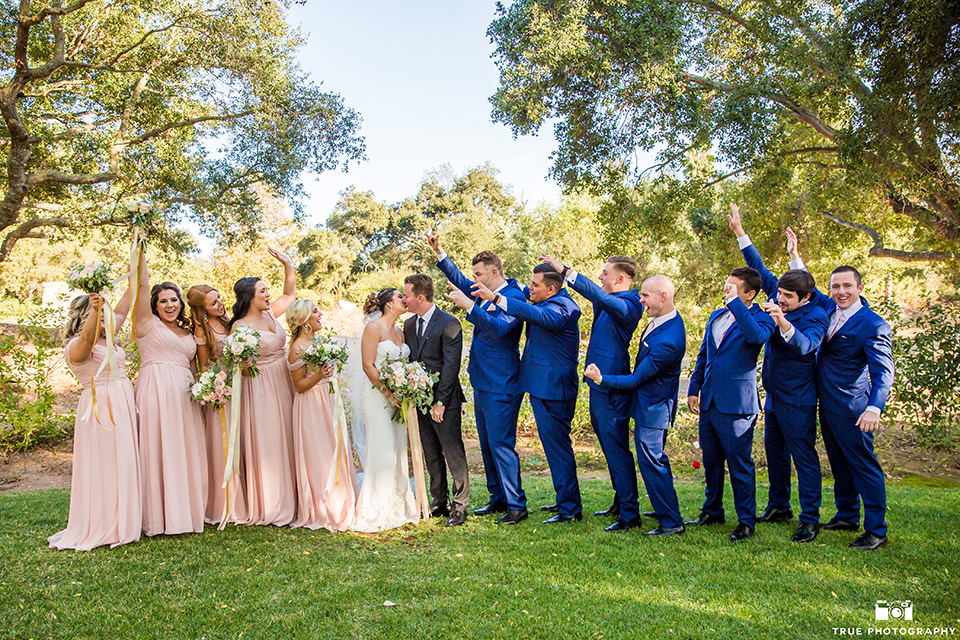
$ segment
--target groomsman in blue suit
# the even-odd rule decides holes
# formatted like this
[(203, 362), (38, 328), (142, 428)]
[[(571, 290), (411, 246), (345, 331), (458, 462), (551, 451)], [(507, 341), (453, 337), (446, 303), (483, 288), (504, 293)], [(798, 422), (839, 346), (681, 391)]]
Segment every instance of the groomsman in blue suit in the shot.
[[(466, 319), (474, 325), (468, 370), (474, 393), (475, 418), (490, 498), (488, 504), (474, 511), (476, 515), (503, 513), (496, 524), (515, 524), (527, 518), (526, 497), (522, 488), (519, 457), (516, 451), (517, 420), (523, 395), (519, 381), (520, 356), (519, 345), (523, 323), (490, 302), (474, 300), (471, 296), (474, 282), (464, 276), (442, 247), (439, 235), (428, 236), (429, 244), (438, 256), (438, 266), (448, 279), (453, 291), (445, 295), (467, 312)], [(497, 294), (522, 302), (526, 300), (524, 292), (514, 279), (504, 279), (502, 260), (492, 251), (482, 251), (472, 259), (472, 273), (475, 280)]]
[(768, 340), (774, 328), (773, 319), (752, 301), (763, 286), (759, 273), (753, 269), (744, 267), (733, 270), (724, 285), (725, 307), (711, 313), (688, 390), (688, 406), (694, 414), (699, 414), (699, 434), (706, 478), (706, 496), (700, 515), (688, 525), (704, 525), (725, 522), (722, 500), (725, 461), (729, 469), (739, 523), (730, 537), (731, 542), (740, 542), (754, 535), (756, 503), (755, 467), (752, 457), (753, 433), (760, 407), (756, 375), (757, 360), (761, 349)]
[(540, 264), (535, 267), (528, 290), (529, 303), (495, 293), (478, 281), (474, 286), (474, 295), (495, 303), (508, 315), (516, 317), (527, 323), (527, 338), (520, 364), (520, 387), (528, 394), (553, 481), (558, 512), (543, 523), (562, 523), (582, 520), (582, 506), (570, 433), (579, 386), (578, 365), (580, 334), (578, 323), (581, 311), (563, 286), (563, 277), (550, 264)]
[(737, 239), (747, 265), (759, 272), (768, 301), (763, 307), (773, 318), (779, 329), (773, 332), (766, 346), (762, 370), (763, 385), (766, 392), (764, 442), (768, 466), (769, 488), (767, 507), (759, 518), (760, 522), (777, 522), (791, 519), (793, 514), (790, 504), (790, 471), (792, 458), (797, 471), (798, 493), (801, 507), (800, 526), (791, 538), (794, 542), (809, 542), (815, 539), (819, 530), (822, 478), (819, 456), (816, 449), (816, 420), (817, 400), (815, 378), (817, 352), (827, 330), (828, 320), (826, 312), (810, 299), (816, 286), (813, 276), (803, 270), (789, 270), (779, 279), (765, 265), (760, 255), (744, 231), (737, 205), (732, 203), (728, 222)]
[[(637, 270), (635, 260), (627, 256), (609, 256), (599, 278), (600, 286), (548, 255), (542, 255), (540, 259), (561, 273), (570, 287), (593, 303), (593, 322), (585, 361), (596, 364), (601, 370), (616, 376), (629, 374), (630, 367), (629, 345), (643, 312), (639, 291), (631, 288)], [(617, 516), (617, 521), (605, 529), (610, 532), (624, 531), (640, 526), (640, 515), (634, 459), (629, 444), (629, 426), (631, 393), (612, 387), (601, 388), (595, 381), (585, 378), (590, 389), (589, 406), (591, 424), (597, 436), (607, 462), (615, 494), (613, 504), (609, 509), (594, 513), (599, 516)]]
[[(860, 273), (851, 266), (839, 266), (830, 275), (830, 298), (815, 289), (814, 301), (825, 309), (830, 318), (829, 327), (817, 359), (816, 382), (820, 405), (819, 414), (823, 439), (834, 478), (834, 489), (837, 514), (824, 525), (823, 529), (855, 531), (859, 529), (861, 499), (863, 503), (865, 532), (849, 546), (854, 548), (872, 550), (887, 543), (885, 476), (873, 449), (874, 431), (880, 427), (880, 416), (894, 381), (891, 328), (880, 316), (871, 310), (861, 294), (863, 287)], [(804, 268), (797, 250), (796, 235), (788, 228), (787, 235), (792, 268)]]
[(660, 275), (645, 279), (640, 290), (640, 296), (650, 320), (643, 332), (633, 374), (619, 375), (603, 374), (597, 363), (591, 362), (588, 352), (585, 375), (601, 389), (633, 391), (630, 414), (635, 422), (635, 441), (639, 466), (651, 502), (659, 520), (659, 526), (644, 535), (657, 536), (680, 534), (685, 530), (680, 514), (669, 461), (664, 449), (668, 429), (674, 422), (677, 410), (679, 382), (686, 345), (684, 322), (674, 306), (675, 287), (668, 277)]

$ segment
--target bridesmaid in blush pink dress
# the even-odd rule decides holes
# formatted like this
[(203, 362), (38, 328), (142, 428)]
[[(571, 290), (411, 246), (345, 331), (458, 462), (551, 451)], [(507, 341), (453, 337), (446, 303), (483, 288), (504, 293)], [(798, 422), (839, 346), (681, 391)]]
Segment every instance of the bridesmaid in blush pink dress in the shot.
[(140, 288), (137, 294), (135, 325), (142, 366), (137, 379), (135, 395), (140, 418), (140, 451), (143, 505), (143, 533), (148, 536), (203, 531), (206, 496), (207, 472), (203, 417), (199, 406), (190, 399), (186, 389), (194, 382), (193, 365), (197, 347), (179, 290), (173, 283), (166, 282), (150, 287), (145, 258), (141, 264)]
[[(287, 309), (286, 318), (291, 331), (291, 339), (288, 362), (296, 393), (293, 404), (293, 424), (298, 496), (298, 517), (292, 526), (304, 527), (312, 529), (324, 528), (334, 532), (348, 530), (353, 523), (357, 496), (356, 481), (349, 436), (338, 451), (337, 438), (340, 426), (336, 419), (335, 398), (330, 391), (330, 379), (337, 371), (332, 363), (313, 372), (299, 356), (310, 344), (312, 339), (321, 328), (322, 313), (311, 300), (297, 300)], [(334, 474), (334, 483), (330, 485), (331, 470), (336, 463), (340, 468)]]
[[(133, 389), (124, 371), (124, 351), (115, 345), (120, 383), (107, 370), (95, 375), (107, 354), (103, 321), (98, 328), (94, 322), (103, 300), (97, 293), (78, 297), (71, 304), (69, 321), (65, 333), (65, 358), (68, 366), (83, 386), (76, 413), (69, 516), (67, 528), (48, 538), (49, 547), (60, 549), (89, 550), (102, 545), (116, 546), (137, 541), (141, 532), (141, 511), (136, 412)], [(129, 307), (129, 290), (116, 305), (116, 331), (122, 325)], [(92, 412), (92, 378), (96, 389), (98, 422)]]
[[(209, 285), (201, 284), (191, 287), (187, 292), (187, 299), (194, 328), (194, 336), (197, 347), (198, 372), (202, 372), (222, 357), (224, 342), (229, 332), (229, 318), (219, 292)], [(204, 520), (209, 524), (219, 524), (223, 516), (226, 499), (226, 491), (223, 487), (225, 460), (221, 410), (207, 405), (203, 410), (205, 426), (205, 437), (207, 464), (207, 495)], [(229, 520), (246, 519), (246, 512), (243, 490), (235, 480), (231, 485)], [(229, 403), (222, 408), (224, 421), (229, 431), (230, 419)]]
[(286, 332), (276, 318), (284, 313), (296, 294), (295, 273), (288, 257), (270, 248), (269, 253), (284, 265), (284, 294), (272, 302), (266, 283), (255, 277), (242, 278), (233, 286), (237, 301), (233, 308), (231, 329), (240, 323), (257, 330), (260, 336), (260, 348), (256, 363), (259, 373), (256, 377), (243, 376), (239, 415), (242, 478), (240, 483), (245, 489), (246, 518), (237, 517), (236, 524), (270, 525), (283, 526), (291, 524), (296, 518), (297, 499), (292, 424), (293, 385), (288, 372), (285, 352)]

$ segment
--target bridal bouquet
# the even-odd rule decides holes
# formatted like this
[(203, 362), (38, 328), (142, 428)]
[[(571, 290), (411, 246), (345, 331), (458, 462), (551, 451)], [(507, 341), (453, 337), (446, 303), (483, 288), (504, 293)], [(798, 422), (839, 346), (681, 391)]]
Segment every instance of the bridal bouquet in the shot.
[[(400, 361), (389, 361), (382, 366), (380, 372), (380, 379), (391, 392), (405, 410), (411, 406), (423, 411), (427, 410), (433, 402), (433, 385), (439, 381), (439, 373), (428, 373), (420, 362)], [(393, 417), (397, 421), (403, 416), (398, 408)]]
[(109, 267), (105, 263), (97, 261), (89, 264), (79, 265), (73, 267), (68, 273), (66, 279), (67, 284), (72, 288), (81, 290), (87, 293), (99, 293), (109, 288), (112, 283), (109, 273)]
[[(301, 352), (300, 357), (306, 364), (321, 367), (335, 361), (338, 375), (342, 370), (343, 365), (348, 361), (348, 350), (346, 344), (330, 336), (315, 336), (308, 347)], [(330, 391), (334, 393), (334, 384), (330, 382)]]
[(228, 383), (228, 371), (219, 365), (214, 365), (200, 375), (199, 379), (190, 386), (188, 391), (193, 401), (198, 402), (202, 405), (210, 405), (218, 409), (226, 404), (230, 399), (232, 390)]
[(256, 366), (256, 359), (259, 354), (260, 342), (260, 333), (252, 328), (241, 324), (234, 328), (225, 341), (221, 365), (225, 370), (232, 370), (238, 366), (247, 365), (247, 372), (251, 377), (255, 377), (259, 374), (259, 370)]

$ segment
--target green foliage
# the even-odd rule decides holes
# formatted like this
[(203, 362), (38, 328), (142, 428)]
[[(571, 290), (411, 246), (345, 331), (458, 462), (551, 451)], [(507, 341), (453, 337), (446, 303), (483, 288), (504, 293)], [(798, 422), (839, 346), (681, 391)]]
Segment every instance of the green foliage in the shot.
[(896, 304), (888, 304), (879, 312), (890, 318), (894, 331), (893, 345), (896, 371), (892, 396), (886, 407), (886, 414), (899, 423), (914, 430), (923, 445), (954, 448), (960, 445), (960, 330), (960, 297), (933, 302), (928, 302), (909, 317), (904, 316)]
[[(960, 82), (960, 14), (951, 0), (925, 2), (868, 0), (845, 4), (705, 2), (698, 0), (522, 0), (498, 6), (498, 15), (488, 28), (500, 74), (500, 85), (492, 99), (494, 119), (510, 126), (515, 134), (531, 134), (553, 121), (558, 145), (551, 174), (568, 188), (586, 187), (614, 197), (621, 191), (651, 181), (648, 197), (662, 219), (648, 231), (661, 242), (693, 208), (709, 207), (719, 184), (735, 176), (742, 191), (739, 200), (776, 215), (791, 210), (835, 234), (837, 226), (825, 225), (821, 213), (867, 224), (907, 250), (956, 252), (960, 235), (960, 191), (956, 174), (960, 161), (960, 123), (956, 108)], [(658, 154), (653, 167), (640, 166), (638, 150)]]
[(38, 308), (17, 326), (14, 335), (0, 335), (0, 451), (6, 452), (26, 450), (37, 444), (67, 436), (72, 432), (72, 415), (60, 415), (55, 410), (56, 398), (49, 380), (50, 372), (58, 365), (61, 348), (58, 331), (48, 326), (61, 324), (62, 318), (58, 312), (50, 308)]

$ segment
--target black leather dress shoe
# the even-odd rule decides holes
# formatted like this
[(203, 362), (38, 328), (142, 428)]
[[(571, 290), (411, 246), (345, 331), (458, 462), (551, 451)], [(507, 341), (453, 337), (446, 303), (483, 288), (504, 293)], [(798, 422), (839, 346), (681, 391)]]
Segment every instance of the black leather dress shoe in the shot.
[(441, 518), (442, 517), (449, 517), (451, 514), (450, 510), (446, 507), (436, 507), (431, 510), (431, 517)]
[(451, 515), (448, 521), (446, 522), (446, 526), (450, 527), (463, 525), (466, 521), (467, 517), (466, 512), (462, 510), (454, 510)]
[(582, 520), (582, 513), (576, 513), (578, 514), (568, 515), (558, 513), (552, 517), (544, 521), (543, 524), (550, 524), (565, 523), (574, 521), (578, 522)]
[(787, 521), (793, 518), (792, 508), (780, 509), (768, 506), (760, 517), (757, 518), (758, 521), (763, 522), (773, 523)]
[(754, 528), (753, 528), (741, 523), (735, 529), (728, 539), (732, 542), (741, 542), (754, 535)]
[(539, 507), (541, 511), (544, 511), (558, 513), (559, 511), (559, 505), (556, 503)]
[(508, 510), (502, 517), (495, 521), (495, 524), (499, 525), (503, 524), (506, 525), (514, 525), (528, 518), (528, 512), (525, 508), (519, 510)]
[(854, 531), (854, 532), (859, 530), (859, 524), (842, 519), (837, 516), (835, 516), (826, 523), (820, 526), (822, 529), (829, 530)]
[(663, 527), (662, 525), (658, 525), (654, 530), (649, 531), (644, 534), (646, 536), (666, 536), (680, 534), (684, 533), (685, 529), (682, 525), (678, 527)]
[(605, 531), (610, 532), (621, 532), (640, 527), (641, 523), (640, 517), (633, 520), (618, 519), (615, 523), (605, 528)]
[(615, 517), (619, 517), (620, 513), (619, 507), (612, 506), (606, 510), (598, 511), (594, 512), (594, 516), (600, 517), (607, 516)]
[(887, 536), (879, 536), (869, 533), (864, 533), (848, 546), (856, 549), (871, 550), (876, 549), (886, 544), (888, 540)]
[(652, 518), (656, 518), (657, 516), (656, 512), (650, 511), (644, 511), (643, 513), (642, 511), (642, 516)]
[(791, 538), (791, 541), (801, 543), (810, 542), (816, 538), (820, 528), (820, 524), (816, 523), (802, 522)]
[(686, 525), (693, 526), (698, 526), (714, 524), (725, 524), (725, 515), (708, 515), (704, 512), (701, 512), (695, 520), (685, 522)]
[(490, 502), (483, 507), (474, 510), (473, 513), (478, 516), (482, 516), (499, 513), (504, 513), (508, 511), (508, 505), (504, 503), (494, 502)]

